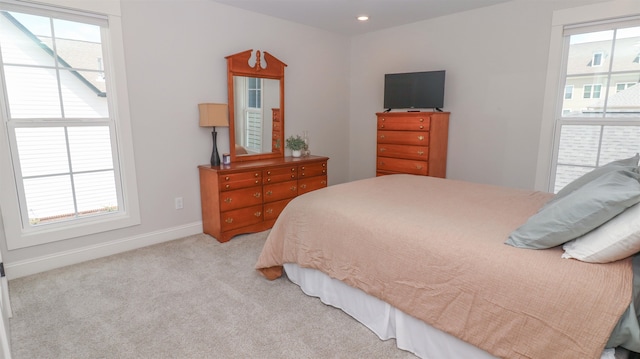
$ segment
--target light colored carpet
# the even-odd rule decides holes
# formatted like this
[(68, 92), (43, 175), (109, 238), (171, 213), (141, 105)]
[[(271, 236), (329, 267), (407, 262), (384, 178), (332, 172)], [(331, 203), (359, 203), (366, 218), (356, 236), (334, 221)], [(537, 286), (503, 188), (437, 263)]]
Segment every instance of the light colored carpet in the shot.
[(254, 234), (238, 236), (223, 244), (204, 234), (185, 238), (10, 281), (10, 292), (14, 314), (11, 320), (11, 342), (14, 358), (310, 358), (416, 358), (412, 354), (398, 349), (394, 340), (382, 341), (372, 332), (341, 311), (305, 295), (299, 287), (284, 278), (270, 282), (258, 275), (253, 268), (268, 231)]

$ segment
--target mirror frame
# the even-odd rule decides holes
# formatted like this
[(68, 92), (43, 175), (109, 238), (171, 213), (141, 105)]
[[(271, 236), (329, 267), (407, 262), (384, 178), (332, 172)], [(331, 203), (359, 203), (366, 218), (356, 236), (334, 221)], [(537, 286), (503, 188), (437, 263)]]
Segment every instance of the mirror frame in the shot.
[[(246, 161), (284, 157), (284, 121), (285, 117), (284, 96), (284, 70), (287, 65), (267, 52), (263, 52), (263, 58), (266, 63), (266, 67), (262, 67), (262, 61), (260, 49), (256, 51), (255, 56), (256, 60), (253, 68), (249, 63), (254, 50), (250, 49), (236, 54), (225, 57), (227, 59), (228, 83), (229, 134), (230, 156), (231, 162), (241, 162)], [(235, 127), (234, 76), (241, 76), (271, 79), (275, 79), (280, 81), (280, 118), (281, 134), (282, 138), (279, 150), (270, 152), (248, 155), (236, 155), (235, 146)]]

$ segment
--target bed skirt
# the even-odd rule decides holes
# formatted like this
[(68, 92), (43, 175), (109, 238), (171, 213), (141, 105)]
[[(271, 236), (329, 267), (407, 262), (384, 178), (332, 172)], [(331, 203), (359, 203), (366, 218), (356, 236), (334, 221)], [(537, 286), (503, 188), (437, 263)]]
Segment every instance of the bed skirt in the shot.
[[(304, 293), (310, 296), (317, 297), (324, 303), (340, 309), (374, 332), (381, 340), (396, 339), (397, 347), (410, 352), (421, 358), (457, 358), (496, 359), (494, 356), (468, 343), (435, 328), (409, 315), (381, 300), (369, 295), (358, 289), (350, 286), (317, 270), (301, 267), (295, 264), (287, 263), (283, 267), (287, 276), (292, 282), (300, 287)], [(629, 352), (624, 349), (616, 350), (608, 349), (603, 352), (601, 359), (628, 359)]]

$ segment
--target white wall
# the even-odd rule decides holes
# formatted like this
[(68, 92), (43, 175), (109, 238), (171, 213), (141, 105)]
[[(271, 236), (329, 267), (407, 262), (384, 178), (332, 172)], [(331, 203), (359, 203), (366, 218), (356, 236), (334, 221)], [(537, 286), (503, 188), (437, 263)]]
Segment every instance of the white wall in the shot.
[(561, 0), (516, 1), (363, 35), (352, 39), (351, 54), (350, 153), (349, 176), (351, 180), (375, 176), (375, 140), (376, 122), (375, 113), (382, 110), (384, 73), (436, 70), (446, 70), (445, 111), (451, 111), (447, 177), (477, 182), (521, 188), (532, 189), (534, 185), (541, 122), (552, 15), (555, 9), (584, 5), (599, 1)]
[[(300, 133), (308, 129), (312, 154), (329, 156), (329, 184), (347, 181), (348, 151), (348, 73), (349, 39), (332, 33), (218, 4), (208, 0), (158, 0), (150, 1), (124, 0), (121, 4), (130, 105), (142, 224), (134, 227), (12, 251), (6, 251), (4, 232), (0, 230), (0, 245), (10, 278), (27, 273), (30, 268), (41, 268), (114, 253), (120, 249), (201, 231), (200, 195), (197, 165), (208, 163), (211, 153), (211, 129), (198, 127), (198, 102), (227, 102), (226, 56), (249, 49), (266, 50), (287, 64), (285, 79), (286, 135)], [(228, 129), (217, 128), (220, 152), (228, 152)], [(174, 210), (174, 197), (184, 197), (184, 210)]]

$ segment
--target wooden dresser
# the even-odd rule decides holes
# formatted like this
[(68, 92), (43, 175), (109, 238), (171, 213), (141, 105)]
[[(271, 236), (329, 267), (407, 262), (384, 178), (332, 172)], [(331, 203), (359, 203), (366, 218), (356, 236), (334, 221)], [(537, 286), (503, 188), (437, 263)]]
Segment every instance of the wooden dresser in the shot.
[(377, 147), (376, 176), (398, 173), (405, 173), (446, 178), (446, 168), (447, 156), (449, 112), (389, 112), (385, 113), (377, 113)]
[(228, 165), (215, 166), (205, 165), (199, 166), (203, 232), (215, 237), (219, 242), (229, 241), (233, 236), (244, 233), (258, 232), (271, 228), (279, 215), (289, 201), (299, 195), (327, 186), (327, 157), (315, 156), (297, 158), (289, 157), (233, 163)]

